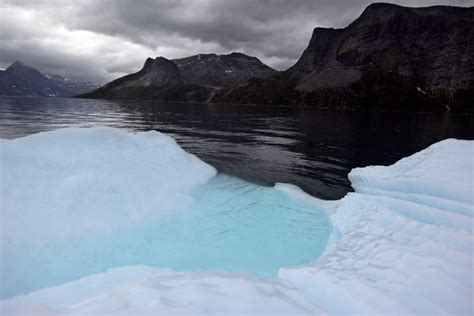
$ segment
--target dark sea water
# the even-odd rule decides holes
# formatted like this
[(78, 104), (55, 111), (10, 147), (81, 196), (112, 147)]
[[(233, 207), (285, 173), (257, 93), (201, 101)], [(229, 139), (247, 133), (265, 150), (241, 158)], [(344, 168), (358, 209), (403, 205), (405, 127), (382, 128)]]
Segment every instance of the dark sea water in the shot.
[(352, 168), (370, 165), (384, 165), (391, 164), (436, 142), (447, 138), (474, 139), (474, 115), (438, 113), (350, 112), (325, 112), (299, 108), (202, 104), (164, 103), (129, 101), (84, 100), (76, 99), (0, 97), (0, 138), (12, 139), (35, 133), (68, 127), (108, 126), (131, 131), (157, 130), (174, 137), (182, 147), (215, 167), (221, 172), (263, 185), (272, 185), (277, 182), (291, 183), (297, 185), (310, 194), (325, 199), (338, 199), (352, 189), (346, 175)]

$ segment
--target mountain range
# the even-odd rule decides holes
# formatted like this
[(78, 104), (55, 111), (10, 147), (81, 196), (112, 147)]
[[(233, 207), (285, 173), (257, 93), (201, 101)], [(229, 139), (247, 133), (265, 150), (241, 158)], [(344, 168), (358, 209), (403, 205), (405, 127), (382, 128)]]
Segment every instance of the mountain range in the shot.
[(448, 6), (436, 6), (420, 8), (410, 8), (392, 4), (376, 3), (367, 7), (359, 18), (343, 29), (316, 28), (306, 49), (295, 65), (285, 71), (277, 72), (261, 63), (258, 59), (237, 53), (222, 56), (214, 55), (199, 55), (177, 60), (168, 60), (162, 57), (147, 60), (139, 72), (118, 79), (93, 92), (81, 96), (92, 98), (169, 100), (184, 101), (204, 101), (208, 102), (305, 106), (324, 109), (417, 110), (440, 111), (474, 111), (474, 9)]
[(181, 59), (169, 60), (163, 57), (148, 58), (140, 71), (115, 80), (96, 90), (80, 97), (91, 98), (122, 99), (139, 99), (173, 101), (183, 101), (206, 102), (211, 101), (218, 91), (243, 84), (253, 77), (265, 78), (274, 75), (277, 71), (264, 64), (256, 58), (240, 53), (232, 53), (227, 55), (201, 54)]
[(16, 61), (6, 69), (0, 72), (0, 95), (39, 97), (68, 97), (91, 91), (97, 89), (101, 85), (94, 83), (71, 80), (57, 75), (45, 75), (36, 69), (19, 61)]
[(95, 82), (83, 81), (74, 80), (55, 74), (45, 74), (46, 77), (55, 83), (60, 87), (68, 91), (68, 96), (73, 96), (89, 92), (98, 89), (101, 85)]
[(47, 96), (76, 96), (84, 98), (172, 101), (301, 106), (323, 109), (344, 110), (348, 109), (428, 111), (474, 111), (474, 7), (437, 6), (414, 8), (384, 3), (376, 3), (368, 6), (360, 16), (345, 28), (315, 28), (308, 46), (294, 65), (285, 71), (276, 71), (256, 58), (240, 53), (232, 53), (227, 55), (201, 54), (185, 58), (170, 60), (163, 57), (148, 58), (138, 72), (119, 78), (99, 88), (93, 84), (73, 82), (58, 76), (44, 76), (36, 70), (17, 62), (0, 74), (0, 94)]
[(362, 15), (347, 27), (342, 29), (324, 28), (316, 28), (308, 46), (296, 64), (287, 70), (265, 79), (251, 79), (246, 84), (222, 92), (214, 98), (214, 102), (228, 102), (272, 104), (306, 105), (320, 108), (341, 109), (440, 110), (474, 111), (474, 8), (465, 8), (446, 6), (437, 6), (422, 8), (409, 8), (391, 4), (375, 3), (366, 8)]

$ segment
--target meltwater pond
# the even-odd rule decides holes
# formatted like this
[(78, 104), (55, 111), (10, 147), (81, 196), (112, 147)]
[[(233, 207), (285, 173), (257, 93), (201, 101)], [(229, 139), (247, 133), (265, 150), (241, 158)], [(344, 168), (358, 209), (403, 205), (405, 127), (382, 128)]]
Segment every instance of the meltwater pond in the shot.
[(292, 195), (275, 187), (263, 187), (227, 175), (217, 174), (214, 168), (182, 150), (171, 138), (156, 132), (132, 134), (109, 128), (65, 129), (0, 142), (0, 152), (2, 159), (2, 196), (0, 252), (2, 260), (0, 275), (1, 298), (6, 298), (70, 281), (114, 267), (137, 265), (144, 265), (189, 272), (206, 271), (240, 272), (260, 276), (275, 276), (279, 268), (304, 264), (318, 258), (324, 250), (331, 231), (331, 224), (325, 212), (317, 207), (312, 200)]

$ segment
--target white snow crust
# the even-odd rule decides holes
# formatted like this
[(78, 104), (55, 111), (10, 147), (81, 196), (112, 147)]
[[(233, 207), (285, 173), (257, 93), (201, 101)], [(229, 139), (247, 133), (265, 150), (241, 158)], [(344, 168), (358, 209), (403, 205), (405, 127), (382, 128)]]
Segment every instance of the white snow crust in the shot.
[[(63, 129), (51, 132), (36, 134), (14, 140), (0, 140), (0, 180), (1, 216), (9, 221), (2, 221), (0, 235), (0, 257), (11, 256), (13, 252), (35, 242), (28, 233), (23, 235), (21, 231), (31, 232), (40, 246), (45, 240), (60, 239), (70, 241), (97, 233), (112, 232), (115, 227), (135, 221), (142, 221), (148, 217), (166, 215), (167, 211), (186, 207), (193, 202), (189, 192), (192, 187), (206, 182), (217, 174), (214, 168), (181, 149), (171, 137), (157, 132), (148, 132), (137, 135), (122, 132), (109, 128), (92, 128), (90, 129)], [(64, 210), (68, 210), (68, 217), (64, 218)], [(140, 184), (124, 186), (123, 183)], [(156, 152), (162, 153), (157, 158)]]
[(474, 224), (473, 218), (474, 142), (450, 139), (435, 144), (426, 149), (387, 167), (378, 166), (355, 169), (349, 174), (355, 193), (350, 193), (330, 209), (332, 223), (339, 231), (339, 239), (330, 253), (312, 264), (295, 269), (280, 269), (279, 277), (289, 280), (311, 301), (330, 314), (366, 314), (469, 315), (473, 314), (474, 242), (473, 236)]
[[(110, 269), (106, 273), (91, 275), (81, 279), (9, 299), (0, 302), (0, 315), (168, 315), (177, 314), (200, 315), (304, 315), (326, 314), (397, 315), (403, 314), (432, 315), (473, 315), (474, 246), (473, 221), (474, 142), (449, 139), (433, 145), (388, 167), (379, 166), (354, 169), (349, 175), (355, 191), (338, 201), (328, 202), (313, 198), (291, 185), (277, 184), (276, 188), (299, 199), (306, 199), (318, 207), (324, 207), (330, 217), (335, 230), (324, 256), (304, 266), (289, 268), (282, 267), (276, 278), (258, 278), (243, 274), (207, 273), (179, 273), (168, 270), (139, 266)], [(165, 194), (179, 194), (186, 203), (186, 187), (214, 177), (215, 171), (192, 156), (174, 155), (178, 148), (171, 139), (157, 133), (147, 133), (146, 140), (137, 143), (136, 155), (153, 143), (164, 147), (161, 172), (169, 172), (166, 165), (181, 163), (181, 178), (190, 173), (196, 175), (182, 185), (171, 184)], [(21, 139), (34, 149), (49, 138), (46, 133)], [(3, 231), (10, 223), (2, 223), (2, 249), (21, 244), (22, 239), (10, 241)], [(8, 190), (8, 171), (2, 170), (1, 191)], [(72, 169), (77, 158), (73, 151), (63, 157)], [(146, 175), (137, 175), (127, 174), (131, 181), (146, 180)], [(20, 151), (17, 156), (2, 156), (2, 160), (21, 158)], [(75, 133), (65, 130), (64, 138), (75, 137)], [(109, 130), (103, 130), (119, 137), (129, 137)], [(110, 170), (112, 177), (119, 166), (112, 165)], [(100, 137), (91, 146), (101, 146)], [(87, 181), (102, 181), (91, 175)], [(122, 209), (126, 217), (127, 200)], [(59, 149), (52, 155), (65, 153)], [(169, 178), (177, 178), (176, 174), (170, 174)], [(38, 151), (38, 155), (49, 155)], [(47, 164), (47, 156), (42, 161)]]

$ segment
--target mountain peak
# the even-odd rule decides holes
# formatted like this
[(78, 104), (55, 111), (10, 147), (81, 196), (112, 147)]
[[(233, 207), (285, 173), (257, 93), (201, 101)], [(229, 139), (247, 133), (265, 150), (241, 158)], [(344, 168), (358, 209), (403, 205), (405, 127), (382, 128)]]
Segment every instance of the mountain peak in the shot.
[(175, 70), (179, 72), (178, 68), (174, 62), (173, 61), (162, 56), (157, 56), (159, 57), (156, 57), (153, 64), (153, 68), (163, 70), (163, 66), (164, 68), (169, 70), (173, 69), (174, 72)]
[(389, 8), (404, 8), (402, 6), (390, 3), (378, 2), (376, 2), (371, 4), (366, 7), (365, 11), (370, 10), (375, 10)]
[(159, 56), (154, 59), (150, 57), (148, 57), (143, 66), (142, 71), (148, 72), (149, 71), (152, 69), (157, 67), (157, 66), (169, 64), (173, 62), (166, 58), (161, 56)]
[(251, 56), (248, 55), (241, 52), (232, 52), (226, 55), (221, 55), (221, 56), (229, 58), (233, 58), (238, 59), (238, 58), (252, 60), (257, 60), (260, 62), (257, 57)]
[(5, 95), (34, 96), (68, 96), (69, 91), (59, 86), (53, 81), (49, 79), (39, 71), (33, 67), (17, 60), (9, 66), (2, 74), (3, 79), (0, 82), (0, 94)]
[(34, 68), (25, 64), (19, 60), (17, 60), (11, 64), (7, 69), (8, 71), (8, 69), (23, 68)]
[(239, 52), (233, 52), (226, 55), (208, 54), (200, 54), (178, 59), (172, 60), (179, 68), (185, 82), (210, 87), (228, 87), (246, 82), (249, 79), (253, 77), (267, 77), (273, 75), (277, 71), (264, 64), (255, 57), (249, 56)]
[(44, 77), (44, 75), (38, 70), (37, 69), (18, 60), (17, 60), (9, 66), (5, 71), (8, 73), (20, 73), (24, 74), (28, 73), (29, 74), (33, 74), (36, 76), (40, 77)]
[(149, 67), (154, 63), (154, 59), (150, 57), (148, 57), (145, 62), (143, 67), (144, 69)]
[(229, 56), (240, 56), (251, 57), (243, 53), (239, 52), (232, 52), (227, 55)]

